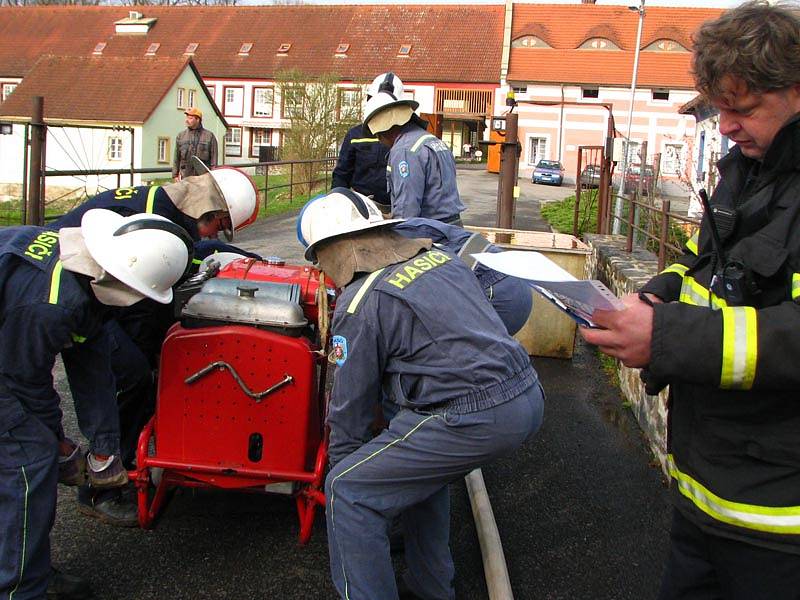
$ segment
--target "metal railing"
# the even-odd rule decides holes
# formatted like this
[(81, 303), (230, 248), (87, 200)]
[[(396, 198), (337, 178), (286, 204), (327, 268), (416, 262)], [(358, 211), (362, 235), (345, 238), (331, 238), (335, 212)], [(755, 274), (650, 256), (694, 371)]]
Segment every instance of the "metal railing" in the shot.
[[(321, 159), (289, 160), (245, 163), (232, 165), (254, 174), (260, 202), (260, 214), (265, 215), (273, 202), (278, 202), (300, 205), (315, 193), (326, 192), (330, 189), (332, 171), (337, 159), (336, 154)], [(153, 168), (97, 169), (76, 169), (72, 170), (46, 169), (42, 174), (46, 184), (47, 178), (60, 177), (85, 178), (105, 176), (116, 177), (116, 189), (125, 185), (135, 186), (137, 177), (146, 180), (171, 179), (171, 166)], [(45, 206), (50, 206), (69, 197), (75, 197), (74, 207), (78, 205), (90, 196), (83, 185), (73, 188), (67, 186), (67, 191), (60, 196), (46, 201)], [(25, 214), (25, 205), (0, 212), (0, 225), (9, 225), (21, 223)], [(50, 214), (44, 219), (48, 221), (59, 218), (61, 214)]]

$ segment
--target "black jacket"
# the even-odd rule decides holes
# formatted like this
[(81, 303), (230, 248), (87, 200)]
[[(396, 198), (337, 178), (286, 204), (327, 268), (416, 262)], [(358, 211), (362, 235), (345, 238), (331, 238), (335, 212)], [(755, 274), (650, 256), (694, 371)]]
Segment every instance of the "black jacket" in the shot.
[(347, 133), (341, 146), (337, 163), (332, 175), (332, 186), (351, 188), (364, 195), (373, 197), (374, 201), (380, 204), (389, 205), (390, 201), (387, 190), (386, 169), (389, 151), (388, 147), (384, 146), (374, 137), (365, 134), (360, 124), (351, 128)]
[[(710, 204), (736, 210), (735, 221), (719, 223), (727, 267), (723, 270), (719, 254), (714, 251), (708, 219), (704, 219), (697, 242), (690, 241), (685, 254), (642, 288), (671, 303), (655, 306), (651, 362), (644, 377), (670, 384), (668, 423), (668, 452), (675, 502), (684, 515), (711, 533), (793, 553), (800, 553), (800, 369), (797, 362), (800, 355), (800, 118), (796, 117), (777, 134), (762, 163), (746, 158), (736, 147), (719, 164), (721, 179)], [(741, 270), (744, 299), (737, 301), (723, 291), (724, 278), (732, 282)], [(716, 271), (717, 283), (710, 284)]]

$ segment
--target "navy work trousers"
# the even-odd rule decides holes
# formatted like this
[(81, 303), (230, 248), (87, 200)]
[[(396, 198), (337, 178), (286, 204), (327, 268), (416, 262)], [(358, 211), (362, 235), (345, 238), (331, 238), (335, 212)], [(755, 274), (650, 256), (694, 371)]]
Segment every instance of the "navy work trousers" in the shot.
[(35, 417), (29, 414), (22, 423), (0, 434), (0, 600), (38, 600), (44, 598), (51, 574), (49, 533), (54, 521), (56, 504), (58, 472), (57, 461), (58, 446), (55, 434)]
[(453, 600), (454, 567), (449, 548), (449, 501), (447, 485), (491, 460), (515, 449), (541, 426), (543, 411), (543, 393), (537, 384), (517, 397), (493, 408), (465, 414), (444, 410), (426, 413), (403, 409), (392, 418), (387, 429), (336, 464), (326, 478), (328, 540), (332, 579), (340, 597), (352, 600), (395, 600), (398, 594), (391, 560), (388, 534), (392, 518), (400, 514), (405, 538), (406, 583), (418, 596), (433, 600)]

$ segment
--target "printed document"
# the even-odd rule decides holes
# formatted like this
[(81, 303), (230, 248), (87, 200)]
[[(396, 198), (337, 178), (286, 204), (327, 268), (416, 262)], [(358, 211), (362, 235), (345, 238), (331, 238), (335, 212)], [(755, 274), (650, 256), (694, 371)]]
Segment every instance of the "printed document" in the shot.
[(477, 261), (489, 268), (525, 280), (534, 289), (581, 325), (595, 327), (591, 319), (594, 310), (620, 310), (625, 306), (602, 282), (595, 280), (579, 280), (541, 253), (530, 251), (512, 251), (497, 253), (480, 253), (472, 255)]

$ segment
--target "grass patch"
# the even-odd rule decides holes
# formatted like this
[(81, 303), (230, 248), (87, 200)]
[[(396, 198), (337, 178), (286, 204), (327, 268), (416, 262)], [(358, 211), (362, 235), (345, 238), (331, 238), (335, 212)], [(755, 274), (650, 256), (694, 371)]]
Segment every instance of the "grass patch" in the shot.
[(579, 238), (586, 232), (595, 232), (597, 228), (597, 209), (599, 190), (595, 189), (583, 191), (579, 205), (578, 224), (578, 231), (573, 233), (573, 226), (575, 207), (575, 196), (570, 196), (560, 201), (543, 204), (540, 210), (541, 214), (557, 232), (562, 233), (575, 234)]

